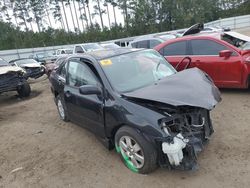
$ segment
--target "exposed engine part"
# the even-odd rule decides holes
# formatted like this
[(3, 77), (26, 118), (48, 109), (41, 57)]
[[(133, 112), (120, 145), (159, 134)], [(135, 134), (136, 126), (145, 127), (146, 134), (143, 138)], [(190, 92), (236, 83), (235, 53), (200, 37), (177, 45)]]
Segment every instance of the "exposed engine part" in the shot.
[(185, 140), (181, 133), (179, 133), (173, 138), (173, 142), (171, 143), (163, 142), (162, 145), (162, 149), (165, 154), (167, 154), (168, 158), (169, 161), (171, 165), (175, 165), (176, 166), (180, 165), (180, 164), (183, 159), (183, 148), (185, 148), (188, 141), (186, 138)]

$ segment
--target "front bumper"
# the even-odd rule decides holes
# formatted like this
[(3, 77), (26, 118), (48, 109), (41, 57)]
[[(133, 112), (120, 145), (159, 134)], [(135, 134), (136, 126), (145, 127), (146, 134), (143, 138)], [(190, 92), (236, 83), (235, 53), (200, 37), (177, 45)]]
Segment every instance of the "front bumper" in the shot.
[[(195, 117), (187, 113), (184, 117), (189, 116), (189, 120), (187, 121), (183, 118), (185, 121), (179, 121), (183, 129), (175, 129), (176, 132), (171, 132), (171, 128), (168, 128), (169, 132), (169, 135), (163, 138), (157, 138), (156, 141), (159, 159), (159, 166), (164, 167), (171, 169), (192, 170), (198, 169), (197, 158), (198, 154), (204, 149), (204, 147), (208, 142), (210, 137), (214, 131), (212, 125), (210, 118), (209, 112), (206, 110), (200, 110), (197, 115), (195, 111)], [(199, 117), (203, 118), (204, 122), (198, 125), (196, 120), (192, 120)], [(177, 130), (180, 131), (177, 134)], [(196, 122), (196, 124), (193, 123)], [(199, 115), (200, 112), (200, 117)]]
[(37, 67), (39, 68), (25, 68), (26, 73), (25, 76), (27, 78), (32, 78), (36, 79), (44, 75), (45, 71), (46, 70), (42, 67)]
[(0, 75), (0, 93), (12, 91), (16, 91), (17, 89), (23, 85), (24, 80), (25, 79), (18, 76), (18, 75), (14, 73), (15, 74), (10, 73), (5, 75)]

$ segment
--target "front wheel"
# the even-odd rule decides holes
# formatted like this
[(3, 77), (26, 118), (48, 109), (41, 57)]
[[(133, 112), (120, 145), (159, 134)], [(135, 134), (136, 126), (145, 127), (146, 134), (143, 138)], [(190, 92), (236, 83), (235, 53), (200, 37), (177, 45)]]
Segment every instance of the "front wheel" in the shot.
[(31, 89), (29, 83), (26, 81), (25, 80), (22, 86), (21, 84), (21, 87), (17, 89), (17, 91), (20, 97), (29, 97), (31, 92)]
[(62, 101), (61, 97), (59, 95), (56, 97), (56, 101), (58, 112), (59, 114), (61, 119), (66, 122), (69, 121), (66, 108), (63, 102)]
[(157, 154), (156, 150), (152, 145), (152, 144), (145, 139), (142, 135), (138, 133), (135, 129), (126, 126), (121, 128), (117, 131), (117, 132), (115, 136), (115, 142), (116, 150), (119, 154), (124, 164), (132, 171), (138, 173), (145, 174), (149, 173), (153, 171), (157, 168)]

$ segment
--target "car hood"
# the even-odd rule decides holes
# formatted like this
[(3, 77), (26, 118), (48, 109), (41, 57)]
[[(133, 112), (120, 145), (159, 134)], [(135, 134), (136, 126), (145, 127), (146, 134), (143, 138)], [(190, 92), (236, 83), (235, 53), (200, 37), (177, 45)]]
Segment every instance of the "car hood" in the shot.
[(185, 31), (182, 35), (183, 36), (190, 35), (198, 33), (204, 29), (204, 25), (200, 23), (193, 25)]
[(197, 68), (191, 68), (193, 69), (188, 69), (177, 73), (161, 80), (154, 85), (149, 86), (130, 92), (122, 94), (123, 96), (134, 99), (147, 100), (163, 103), (169, 104), (175, 106), (191, 106), (204, 108), (210, 110), (214, 108), (217, 103), (221, 101), (220, 93), (217, 87), (213, 83), (207, 75)]
[(26, 64), (23, 64), (19, 66), (23, 68), (25, 67), (30, 68), (35, 68), (40, 67), (42, 66), (38, 63), (30, 63)]
[(5, 74), (11, 72), (20, 72), (24, 73), (25, 72), (22, 68), (13, 66), (4, 66), (0, 67), (0, 75)]

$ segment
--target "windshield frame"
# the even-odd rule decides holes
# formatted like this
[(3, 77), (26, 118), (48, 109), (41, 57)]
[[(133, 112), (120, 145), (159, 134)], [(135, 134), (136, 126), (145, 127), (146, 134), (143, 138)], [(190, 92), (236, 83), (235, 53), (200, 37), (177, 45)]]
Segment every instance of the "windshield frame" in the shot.
[[(172, 76), (173, 75), (177, 73), (177, 72), (171, 64), (163, 57), (156, 51), (152, 49), (144, 49), (138, 50), (138, 49), (135, 51), (131, 51), (127, 53), (122, 54), (108, 57), (107, 58), (99, 59), (98, 58), (97, 62), (101, 68), (102, 71), (110, 86), (113, 90), (114, 91), (120, 94), (128, 93), (134, 91), (135, 91), (141, 88), (147, 87), (153, 84), (155, 84), (161, 80), (161, 79), (159, 79), (153, 83), (151, 84), (143, 85), (137, 88), (129, 89), (131, 90), (120, 91), (112, 82), (109, 76), (102, 65), (101, 66), (101, 61), (114, 58), (117, 57), (134, 53), (138, 53), (142, 52), (151, 51), (156, 53), (161, 57), (162, 57), (166, 64), (173, 72)], [(163, 78), (162, 79), (166, 78), (167, 77), (172, 75), (168, 75)]]

